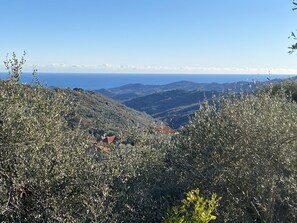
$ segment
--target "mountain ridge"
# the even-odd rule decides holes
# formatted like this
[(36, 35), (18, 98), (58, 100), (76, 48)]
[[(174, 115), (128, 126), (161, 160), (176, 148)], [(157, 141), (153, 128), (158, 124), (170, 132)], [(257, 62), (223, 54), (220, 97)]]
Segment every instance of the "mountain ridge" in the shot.
[(203, 91), (215, 91), (238, 90), (247, 90), (256, 84), (255, 83), (246, 81), (227, 83), (215, 83), (217, 82), (209, 83), (199, 83), (188, 81), (183, 80), (181, 81), (175, 82), (163, 85), (157, 85), (133, 84), (129, 84), (118, 87), (112, 88), (95, 90), (95, 92), (98, 92), (106, 96), (122, 102), (128, 101), (135, 98), (166, 91), (177, 90), (194, 91), (192, 90)]

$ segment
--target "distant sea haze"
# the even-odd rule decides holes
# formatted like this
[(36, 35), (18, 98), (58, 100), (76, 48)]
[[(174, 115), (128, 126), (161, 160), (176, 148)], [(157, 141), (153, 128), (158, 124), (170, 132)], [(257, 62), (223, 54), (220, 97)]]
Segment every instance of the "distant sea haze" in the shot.
[[(221, 75), (215, 74), (111, 74), (71, 73), (39, 73), (38, 76), (39, 81), (44, 85), (48, 87), (71, 88), (81, 88), (87, 90), (95, 90), (105, 88), (110, 88), (122, 86), (128, 84), (134, 84), (138, 83), (146, 85), (160, 85), (167, 84), (180, 81), (189, 81), (199, 83), (210, 83), (214, 82), (219, 83), (228, 83), (244, 81), (265, 81), (275, 79), (282, 79), (291, 77), (294, 75), (251, 75), (219, 74)], [(31, 83), (32, 79), (32, 74), (24, 73), (21, 77), (21, 83)], [(0, 79), (7, 79), (7, 74), (0, 73)]]

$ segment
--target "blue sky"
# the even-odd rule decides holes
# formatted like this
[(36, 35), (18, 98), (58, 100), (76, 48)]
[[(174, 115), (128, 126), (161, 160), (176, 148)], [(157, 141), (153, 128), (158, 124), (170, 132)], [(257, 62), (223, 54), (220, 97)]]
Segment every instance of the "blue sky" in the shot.
[[(51, 0), (47, 1), (35, 0), (0, 0), (1, 5), (0, 22), (1, 31), (0, 46), (0, 59), (4, 60), (7, 54), (15, 51), (19, 56), (24, 49), (27, 53), (27, 62), (25, 70), (29, 71), (36, 67), (41, 72), (109, 72), (124, 73), (128, 72), (145, 73), (207, 73), (261, 74), (274, 73), (297, 74), (297, 55), (291, 55), (287, 53), (288, 47), (292, 42), (288, 37), (292, 31), (297, 30), (297, 12), (292, 12), (292, 0), (226, 0), (222, 1), (196, 0)], [(1, 64), (0, 71), (5, 68)]]

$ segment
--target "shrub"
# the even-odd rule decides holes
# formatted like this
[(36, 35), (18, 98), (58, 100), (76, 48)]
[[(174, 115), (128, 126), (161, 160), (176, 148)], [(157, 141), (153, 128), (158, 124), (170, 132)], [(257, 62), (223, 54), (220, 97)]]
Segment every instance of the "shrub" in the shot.
[(109, 222), (161, 222), (169, 207), (172, 206), (173, 202), (180, 198), (184, 190), (179, 187), (177, 176), (167, 163), (166, 157), (167, 149), (171, 146), (171, 142), (168, 136), (151, 134), (137, 131), (137, 134), (133, 134), (130, 139), (134, 142), (134, 146), (128, 145), (120, 145), (113, 149), (110, 158), (105, 162), (106, 168), (106, 173), (112, 180), (112, 189), (110, 192), (110, 196), (114, 204), (111, 211)]
[(100, 166), (86, 153), (88, 146), (88, 137), (78, 129), (73, 130), (69, 129), (65, 117), (71, 109), (71, 103), (66, 101), (63, 92), (54, 93), (42, 88), (36, 82), (37, 86), (22, 85), (18, 84), (23, 58), (20, 63), (14, 55), (13, 60), (8, 60), (6, 65), (9, 70), (9, 76), (8, 80), (0, 82), (0, 200), (0, 222), (7, 222), (82, 222), (94, 220), (101, 210), (91, 211), (89, 207), (92, 202), (100, 203), (103, 199), (94, 202), (95, 195), (105, 194), (106, 186), (95, 184), (100, 172)]
[(218, 203), (221, 198), (217, 198), (217, 194), (212, 194), (212, 196), (210, 200), (204, 198), (198, 193), (200, 193), (199, 189), (198, 189), (190, 191), (185, 195), (187, 195), (186, 199), (181, 200), (182, 204), (181, 206), (173, 207), (170, 211), (169, 216), (162, 222), (165, 223), (207, 223), (216, 219), (216, 216), (212, 214), (218, 205)]
[(296, 102), (297, 102), (297, 81), (288, 79), (289, 80), (285, 80), (279, 83), (275, 83), (271, 86), (267, 86), (264, 90), (269, 91), (274, 95), (286, 95), (288, 99), (292, 100)]
[(200, 188), (206, 192), (214, 191), (225, 196), (219, 208), (219, 219), (225, 222), (295, 222), (297, 218), (296, 214), (297, 196), (296, 160), (297, 132), (297, 124), (296, 120), (297, 110), (296, 104), (288, 100), (286, 96), (277, 95), (273, 96), (269, 91), (260, 93), (256, 96), (250, 94), (246, 95), (225, 97), (210, 104), (206, 102), (196, 114), (195, 118), (186, 126), (182, 129), (177, 137), (177, 148), (172, 153), (174, 162), (173, 166), (180, 174), (180, 178), (185, 184)]

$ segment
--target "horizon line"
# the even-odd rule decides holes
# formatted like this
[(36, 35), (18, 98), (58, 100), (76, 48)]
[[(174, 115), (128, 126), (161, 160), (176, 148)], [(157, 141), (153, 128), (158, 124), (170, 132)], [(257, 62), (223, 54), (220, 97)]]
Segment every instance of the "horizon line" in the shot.
[[(216, 76), (223, 75), (237, 75), (248, 76), (252, 75), (261, 76), (297, 76), (297, 74), (283, 73), (166, 73), (162, 72), (158, 73), (152, 72), (73, 72), (69, 71), (65, 72), (58, 71), (54, 72), (53, 71), (45, 72), (47, 71), (39, 72), (37, 70), (37, 75), (40, 74), (85, 74), (100, 75), (104, 75), (108, 74), (113, 75), (218, 75)], [(21, 73), (26, 75), (31, 74), (32, 76), (33, 72), (26, 71)], [(6, 72), (0, 71), (1, 75), (5, 74), (9, 74)]]

